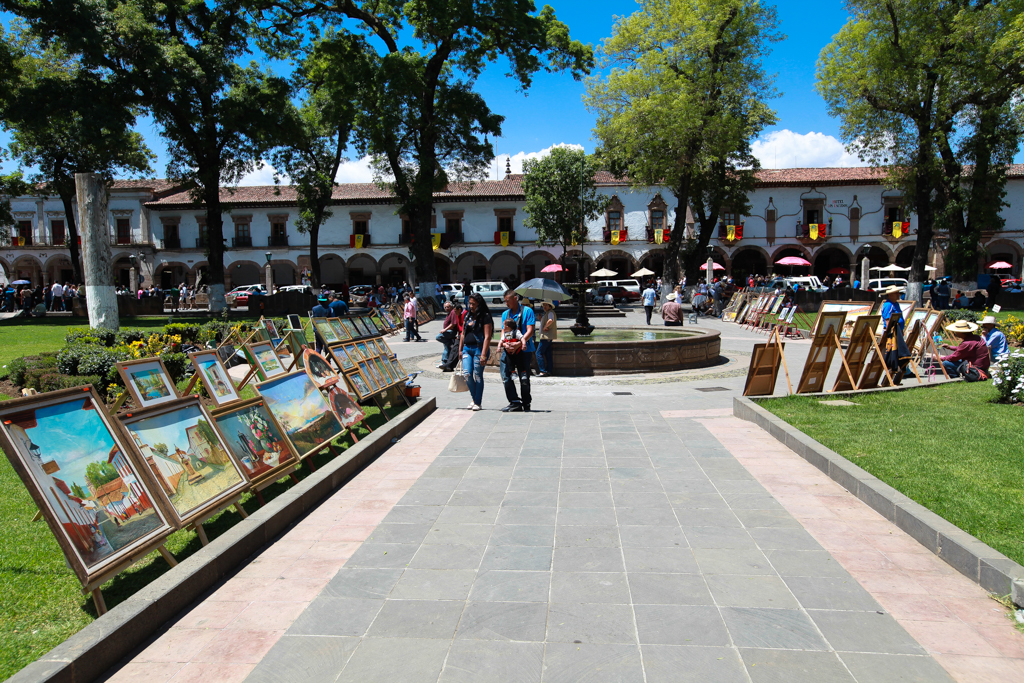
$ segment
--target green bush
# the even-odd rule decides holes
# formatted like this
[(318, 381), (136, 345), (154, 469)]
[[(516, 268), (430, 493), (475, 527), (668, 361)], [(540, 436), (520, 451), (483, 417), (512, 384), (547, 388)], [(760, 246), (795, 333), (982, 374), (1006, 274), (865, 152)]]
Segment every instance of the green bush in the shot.
[(150, 332), (135, 328), (121, 329), (116, 336), (115, 345), (128, 344), (139, 341), (145, 341), (151, 333)]
[(955, 322), (961, 320), (965, 320), (969, 322), (976, 323), (981, 320), (981, 316), (978, 312), (966, 309), (950, 309), (945, 312), (945, 317), (949, 323)]
[(191, 323), (173, 323), (165, 326), (163, 331), (168, 335), (180, 335), (183, 343), (195, 343), (199, 340), (199, 336), (202, 330), (202, 326)]
[(992, 366), (990, 371), (995, 385), (1000, 394), (999, 403), (1024, 403), (1024, 351), (1013, 350), (1009, 357)]
[(179, 352), (180, 353), (165, 353), (160, 356), (172, 379), (176, 383), (184, 377), (185, 371), (190, 364), (190, 361), (187, 355)]
[(29, 369), (29, 365), (24, 357), (12, 360), (8, 363), (7, 370), (10, 381), (17, 386), (24, 387), (25, 375)]
[(121, 361), (130, 360), (132, 356), (125, 350), (116, 350), (93, 344), (78, 343), (64, 348), (57, 356), (57, 368), (62, 374), (71, 376), (78, 375), (95, 375), (113, 381), (117, 381), (116, 363)]
[(114, 331), (101, 328), (91, 328), (93, 329), (77, 330), (71, 331), (65, 338), (65, 345), (71, 345), (81, 342), (94, 344), (98, 343), (107, 346), (111, 346), (115, 343), (118, 333)]

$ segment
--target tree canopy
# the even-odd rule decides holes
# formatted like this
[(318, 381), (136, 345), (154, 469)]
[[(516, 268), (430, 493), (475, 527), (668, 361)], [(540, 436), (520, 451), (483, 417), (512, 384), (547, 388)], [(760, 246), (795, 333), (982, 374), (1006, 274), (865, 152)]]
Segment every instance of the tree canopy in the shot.
[[(676, 222), (667, 245), (664, 272), (666, 283), (679, 279), (679, 262), (682, 257), (690, 283), (697, 279), (703, 251), (724, 208), (741, 213), (747, 209), (746, 196), (758, 164), (750, 152), (750, 144), (765, 127), (775, 123), (775, 113), (764, 102), (777, 94), (762, 63), (771, 43), (781, 39), (775, 8), (754, 0), (643, 0), (639, 11), (616, 22), (612, 36), (604, 41), (601, 51), (604, 66), (611, 67), (608, 76), (588, 79), (586, 103), (598, 116), (595, 132), (601, 144), (598, 154), (616, 174), (627, 176), (635, 186), (666, 185), (677, 199)], [(684, 241), (684, 222), (688, 204), (700, 220), (700, 229), (694, 240)]]

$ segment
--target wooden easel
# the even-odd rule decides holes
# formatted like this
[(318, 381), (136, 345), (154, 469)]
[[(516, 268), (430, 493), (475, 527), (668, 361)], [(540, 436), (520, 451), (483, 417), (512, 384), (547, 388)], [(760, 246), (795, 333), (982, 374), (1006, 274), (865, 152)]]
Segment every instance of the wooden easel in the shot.
[(855, 390), (859, 388), (858, 380), (863, 372), (866, 360), (872, 348), (873, 336), (873, 330), (877, 327), (879, 315), (865, 315), (857, 317), (845, 355), (845, 375), (841, 372), (831, 392)]
[(102, 593), (101, 586), (105, 583), (147, 556), (155, 548), (172, 569), (179, 563), (166, 548), (162, 540), (158, 545), (145, 548), (113, 567), (88, 583), (82, 586), (82, 594), (91, 594), (97, 615), (101, 616), (108, 611)]
[(852, 377), (849, 367), (844, 356), (842, 347), (835, 329), (831, 329), (825, 334), (812, 337), (812, 344), (797, 389), (797, 394), (822, 392), (825, 378), (830, 368), (837, 349), (848, 377)]
[(234, 507), (237, 513), (245, 520), (248, 516), (240, 503), (240, 499), (244, 492), (243, 491), (202, 516), (202, 518), (192, 522), (186, 526), (186, 530), (195, 530), (203, 546), (205, 546), (209, 543), (203, 525), (209, 519), (230, 507)]
[(792, 386), (787, 364), (784, 355), (784, 343), (780, 340), (776, 327), (770, 334), (765, 344), (756, 344), (744, 390), (743, 396), (752, 396), (773, 395), (778, 374), (779, 364), (783, 367), (786, 377), (788, 394), (793, 394)]
[(794, 323), (796, 314), (800, 310), (798, 305), (794, 303), (790, 309), (785, 320), (780, 321), (776, 324), (783, 327), (782, 337), (787, 338), (792, 337), (798, 339), (804, 338)]
[[(870, 389), (877, 387), (883, 373), (891, 388), (897, 386), (885, 362), (885, 357), (879, 343), (885, 344), (889, 337), (893, 334), (891, 326), (887, 326), (881, 338), (876, 338), (874, 329), (870, 330), (871, 343), (874, 354), (865, 369), (858, 387), (860, 389)], [(898, 327), (897, 322), (899, 313), (893, 315), (890, 321)]]

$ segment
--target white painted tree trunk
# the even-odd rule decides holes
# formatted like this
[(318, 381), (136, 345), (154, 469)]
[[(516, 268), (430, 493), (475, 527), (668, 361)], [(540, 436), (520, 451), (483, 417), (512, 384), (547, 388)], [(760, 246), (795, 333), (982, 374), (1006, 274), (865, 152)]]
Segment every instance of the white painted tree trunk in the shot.
[(100, 175), (93, 173), (77, 173), (75, 177), (84, 270), (86, 301), (90, 327), (119, 330), (119, 314), (114, 282), (107, 213), (107, 189)]

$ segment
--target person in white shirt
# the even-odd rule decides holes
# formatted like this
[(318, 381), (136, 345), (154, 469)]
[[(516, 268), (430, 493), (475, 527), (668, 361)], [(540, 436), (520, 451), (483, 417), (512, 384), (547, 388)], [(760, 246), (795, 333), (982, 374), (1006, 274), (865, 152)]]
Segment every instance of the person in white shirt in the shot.
[(64, 293), (63, 288), (59, 281), (55, 281), (51, 289), (51, 311), (63, 311), (63, 299)]

